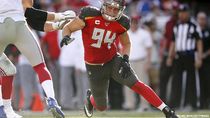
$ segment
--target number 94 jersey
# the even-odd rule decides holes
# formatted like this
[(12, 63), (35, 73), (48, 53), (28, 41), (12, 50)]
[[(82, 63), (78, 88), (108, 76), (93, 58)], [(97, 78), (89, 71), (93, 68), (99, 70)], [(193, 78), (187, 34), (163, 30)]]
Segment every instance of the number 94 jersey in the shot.
[(130, 27), (130, 21), (128, 17), (124, 15), (122, 15), (122, 16), (119, 20), (110, 22), (103, 19), (102, 15), (99, 9), (98, 9), (94, 7), (83, 7), (81, 11), (79, 17), (81, 19), (85, 22), (85, 26), (82, 30), (82, 34), (83, 42), (85, 53), (85, 60), (87, 63), (96, 64), (101, 64), (105, 63), (109, 61), (116, 55), (117, 51), (115, 43), (114, 43), (118, 36), (123, 33), (127, 31)]

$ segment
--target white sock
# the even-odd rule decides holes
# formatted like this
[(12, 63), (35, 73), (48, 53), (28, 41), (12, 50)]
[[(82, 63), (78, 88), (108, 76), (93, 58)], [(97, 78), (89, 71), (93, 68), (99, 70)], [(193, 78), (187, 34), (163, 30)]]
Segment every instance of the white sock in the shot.
[(3, 99), (3, 104), (5, 109), (9, 109), (12, 108), (11, 103), (11, 99)]
[(163, 102), (160, 106), (157, 107), (158, 109), (162, 111), (166, 106), (167, 105)]
[(53, 88), (53, 84), (52, 80), (47, 80), (45, 81), (44, 81), (41, 83), (42, 87), (43, 88), (45, 93), (48, 99), (50, 97), (54, 99), (55, 99), (54, 89)]
[[(3, 99), (2, 99), (2, 86), (0, 85), (0, 106), (2, 106), (3, 105)], [(2, 79), (1, 77), (0, 79)], [(0, 80), (1, 81), (1, 80)]]

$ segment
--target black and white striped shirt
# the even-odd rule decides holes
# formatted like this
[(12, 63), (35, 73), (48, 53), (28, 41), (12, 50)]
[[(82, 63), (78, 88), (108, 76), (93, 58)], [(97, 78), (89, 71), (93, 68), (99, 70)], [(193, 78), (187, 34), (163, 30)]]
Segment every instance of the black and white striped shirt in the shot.
[(174, 26), (173, 31), (173, 39), (172, 39), (175, 43), (175, 51), (178, 52), (192, 52), (194, 53), (196, 49), (196, 41), (200, 39), (201, 35), (201, 31), (199, 26), (198, 26), (194, 23), (191, 21), (189, 21), (185, 23), (178, 23)]

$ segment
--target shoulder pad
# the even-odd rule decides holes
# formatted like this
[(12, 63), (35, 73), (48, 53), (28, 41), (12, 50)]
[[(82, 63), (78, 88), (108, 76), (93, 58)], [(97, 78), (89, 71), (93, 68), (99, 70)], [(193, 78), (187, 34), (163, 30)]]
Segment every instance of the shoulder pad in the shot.
[(87, 6), (88, 7), (83, 7), (80, 12), (79, 17), (80, 19), (85, 20), (86, 17), (90, 17), (99, 16), (101, 15), (101, 13), (99, 9), (95, 7)]
[(118, 21), (122, 26), (128, 30), (129, 30), (130, 26), (130, 18), (124, 14), (123, 14), (119, 20)]

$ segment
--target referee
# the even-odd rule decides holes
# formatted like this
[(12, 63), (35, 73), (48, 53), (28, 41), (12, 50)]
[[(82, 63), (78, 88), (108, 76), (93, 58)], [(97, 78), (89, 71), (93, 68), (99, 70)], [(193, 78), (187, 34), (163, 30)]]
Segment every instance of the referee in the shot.
[(188, 72), (187, 73), (186, 90), (184, 106), (189, 106), (195, 109), (197, 108), (196, 103), (197, 103), (196, 84), (195, 73), (195, 69), (200, 67), (202, 64), (202, 42), (201, 37), (200, 39), (201, 33), (199, 27), (194, 24), (190, 19), (189, 8), (186, 4), (183, 4), (179, 6), (179, 19), (178, 23), (174, 26), (173, 31), (173, 35), (172, 42), (170, 47), (169, 54), (167, 61), (167, 66), (171, 66), (174, 57), (174, 70), (173, 74), (174, 74), (172, 81), (172, 88), (170, 104), (171, 106), (176, 108), (180, 107), (181, 96), (182, 88), (182, 80), (183, 80), (182, 76), (184, 71)]

